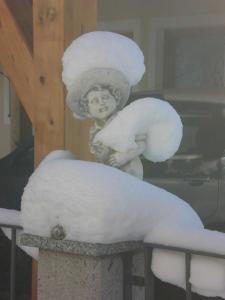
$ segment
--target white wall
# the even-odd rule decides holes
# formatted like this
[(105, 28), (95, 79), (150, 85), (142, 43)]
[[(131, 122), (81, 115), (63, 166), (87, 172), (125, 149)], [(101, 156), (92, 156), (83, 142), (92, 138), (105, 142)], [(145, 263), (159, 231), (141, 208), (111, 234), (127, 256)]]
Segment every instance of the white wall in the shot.
[(1, 158), (10, 152), (10, 146), (11, 142), (10, 135), (10, 126), (9, 121), (7, 116), (8, 114), (8, 105), (7, 100), (5, 96), (7, 96), (7, 82), (1, 74), (0, 77), (0, 158)]

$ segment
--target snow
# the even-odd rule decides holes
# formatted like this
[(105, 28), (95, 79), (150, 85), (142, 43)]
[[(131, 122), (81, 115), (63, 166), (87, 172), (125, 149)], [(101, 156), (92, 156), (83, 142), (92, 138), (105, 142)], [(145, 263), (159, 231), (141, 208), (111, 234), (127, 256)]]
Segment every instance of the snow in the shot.
[[(191, 272), (190, 281), (192, 285), (192, 290), (200, 294), (208, 297), (210, 296), (214, 297), (216, 296), (220, 297), (225, 298), (225, 289), (224, 285), (225, 279), (225, 263), (222, 259), (193, 255), (191, 262)], [(182, 288), (185, 288), (185, 258), (184, 254), (172, 251), (158, 250), (153, 250), (153, 256), (152, 269), (154, 274), (159, 278), (164, 281), (171, 283)]]
[(62, 150), (55, 150), (50, 153), (43, 159), (39, 165), (39, 166), (46, 163), (47, 162), (52, 160), (65, 159), (75, 159), (74, 153), (73, 155), (70, 151)]
[(21, 226), (21, 223), (20, 212), (16, 210), (12, 210), (1, 208), (0, 209), (0, 224), (10, 225)]
[[(45, 236), (49, 236), (52, 227), (58, 224), (62, 225), (66, 232), (66, 238), (68, 239), (92, 242), (103, 242), (108, 243), (126, 240), (137, 240), (142, 239), (160, 223), (169, 216), (177, 214), (177, 216), (182, 215), (186, 218), (188, 214), (192, 228), (197, 228), (202, 225), (199, 218), (189, 205), (175, 196), (165, 191), (147, 183), (137, 179), (121, 171), (108, 166), (92, 162), (88, 162), (68, 159), (57, 159), (48, 161), (38, 167), (30, 178), (23, 195), (22, 200), (22, 222), (25, 232), (28, 232)], [(181, 217), (180, 223), (183, 222)]]
[(118, 113), (116, 117), (97, 134), (93, 142), (100, 142), (118, 152), (127, 152), (130, 150), (134, 150), (137, 146), (134, 138), (138, 135), (146, 135), (146, 149), (143, 155), (149, 160), (156, 162), (163, 161), (173, 156), (178, 149), (182, 138), (182, 124), (179, 115), (169, 103), (165, 101), (153, 98), (144, 98), (135, 101)]
[[(59, 224), (63, 226), (66, 233), (66, 239), (97, 243), (109, 243), (130, 240), (143, 240), (150, 242), (191, 248), (206, 251), (213, 251), (217, 253), (225, 254), (225, 234), (213, 231), (205, 230), (200, 219), (193, 209), (185, 202), (174, 195), (166, 191), (134, 177), (119, 170), (102, 164), (68, 159), (66, 154), (62, 159), (46, 159), (44, 163), (39, 166), (31, 177), (25, 189), (22, 201), (22, 223), (25, 232), (49, 237), (52, 227)], [(191, 282), (195, 291), (204, 295), (225, 297), (225, 264), (221, 259), (217, 259), (194, 256), (191, 263)], [(156, 276), (163, 280), (185, 288), (185, 263), (183, 254), (162, 250), (155, 249), (153, 253), (152, 269)]]
[(96, 68), (109, 68), (117, 70), (123, 73), (129, 82), (131, 86), (137, 84), (142, 77), (145, 71), (144, 58), (142, 52), (136, 43), (132, 40), (122, 35), (116, 33), (104, 31), (96, 31), (94, 32), (87, 33), (74, 40), (64, 53), (62, 61), (63, 65), (62, 79), (68, 91), (76, 80), (85, 72)]
[[(21, 226), (21, 213), (20, 211), (8, 209), (0, 208), (0, 224), (8, 225)], [(38, 249), (30, 247), (22, 246), (21, 246), (20, 242), (20, 238), (22, 231), (23, 230), (17, 229), (17, 242), (16, 240), (17, 245), (29, 255), (33, 257), (34, 259), (38, 259)], [(1, 227), (1, 228), (3, 232), (7, 237), (7, 238), (11, 239), (11, 229), (6, 227)]]

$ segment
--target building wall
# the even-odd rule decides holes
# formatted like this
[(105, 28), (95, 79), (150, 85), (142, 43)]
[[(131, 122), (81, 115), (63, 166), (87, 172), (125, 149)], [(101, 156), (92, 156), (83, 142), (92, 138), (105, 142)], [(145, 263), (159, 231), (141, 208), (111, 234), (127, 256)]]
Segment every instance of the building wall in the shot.
[(205, 14), (205, 15), (212, 14), (225, 14), (225, 5), (224, 0), (218, 0), (214, 1), (210, 0), (148, 0), (113, 0), (115, 1), (107, 0), (98, 0), (98, 20), (111, 20), (141, 17), (161, 17), (184, 16), (191, 16)]
[[(124, 24), (120, 21), (130, 22), (131, 26), (136, 23), (138, 35), (137, 41), (141, 48), (145, 56), (145, 60), (147, 67), (146, 73), (137, 89), (147, 89), (160, 86), (157, 82), (158, 78), (151, 78), (151, 74), (154, 77), (162, 77), (162, 74), (156, 72), (155, 68), (162, 69), (164, 68), (164, 63), (161, 58), (159, 58), (156, 66), (155, 62), (159, 53), (150, 54), (152, 50), (151, 47), (151, 35), (154, 34), (154, 28), (150, 28), (155, 21), (159, 20), (163, 23), (164, 17), (166, 22), (172, 21), (176, 24), (188, 23), (190, 18), (190, 25), (193, 20), (197, 23), (199, 18), (199, 24), (203, 19), (203, 23), (208, 21), (210, 27), (216, 19), (222, 19), (225, 14), (225, 0), (219, 0), (216, 1), (208, 0), (131, 0), (98, 0), (98, 24), (104, 24), (104, 26), (99, 28), (114, 31), (119, 31), (117, 26), (115, 24)], [(189, 49), (194, 49), (191, 45), (192, 41), (190, 38)], [(218, 62), (220, 59), (219, 55), (214, 59)], [(183, 44), (187, 43), (189, 41), (183, 41)], [(225, 35), (225, 25), (224, 27), (224, 37)], [(199, 51), (202, 49), (200, 44)], [(159, 66), (160, 62), (163, 66)], [(224, 26), (225, 24), (225, 17), (224, 19)]]
[(6, 102), (4, 91), (6, 87), (4, 87), (4, 77), (0, 76), (0, 158), (1, 158), (10, 152), (11, 145), (10, 130), (10, 125), (9, 121), (7, 117), (8, 105), (7, 100)]

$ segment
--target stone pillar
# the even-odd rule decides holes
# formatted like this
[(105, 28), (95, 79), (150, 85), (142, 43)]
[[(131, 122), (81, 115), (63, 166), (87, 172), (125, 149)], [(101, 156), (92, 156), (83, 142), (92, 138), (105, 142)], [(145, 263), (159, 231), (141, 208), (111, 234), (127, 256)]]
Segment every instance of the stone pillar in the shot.
[(38, 300), (61, 300), (65, 299), (70, 300), (123, 300), (123, 264), (121, 256), (122, 253), (134, 251), (142, 247), (142, 244), (138, 242), (124, 242), (112, 244), (96, 244), (86, 243), (64, 240), (56, 240), (44, 237), (23, 234), (21, 238), (21, 243), (26, 246), (39, 247), (38, 277)]

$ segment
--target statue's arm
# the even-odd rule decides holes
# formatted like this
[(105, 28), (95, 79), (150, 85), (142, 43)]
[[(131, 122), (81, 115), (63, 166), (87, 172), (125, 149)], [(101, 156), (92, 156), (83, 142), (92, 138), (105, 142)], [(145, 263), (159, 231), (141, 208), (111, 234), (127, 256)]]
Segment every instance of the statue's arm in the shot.
[(94, 143), (90, 145), (90, 149), (91, 153), (95, 156), (96, 161), (99, 162), (106, 163), (106, 165), (111, 152), (112, 154), (112, 150), (110, 148), (99, 142), (98, 143)]

